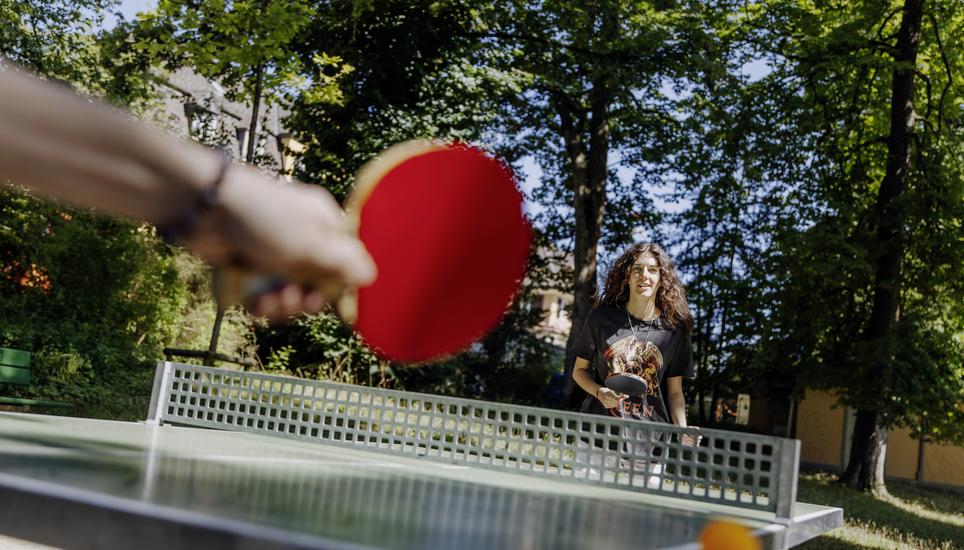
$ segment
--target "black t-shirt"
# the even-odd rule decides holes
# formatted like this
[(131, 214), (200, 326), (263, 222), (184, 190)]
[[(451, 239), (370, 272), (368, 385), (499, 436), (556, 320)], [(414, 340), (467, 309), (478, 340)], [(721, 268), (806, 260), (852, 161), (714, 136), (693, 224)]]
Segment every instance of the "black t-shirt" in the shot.
[[(684, 327), (673, 327), (663, 320), (643, 321), (630, 316), (625, 307), (601, 304), (591, 311), (572, 348), (576, 356), (587, 360), (595, 367), (591, 370), (597, 383), (602, 384), (610, 374), (622, 372), (634, 373), (642, 377), (648, 383), (648, 392), (642, 396), (633, 396), (624, 401), (622, 417), (670, 423), (671, 419), (663, 397), (666, 393), (665, 379), (678, 376), (692, 377), (694, 371), (690, 336)], [(594, 396), (588, 396), (579, 410), (589, 413), (620, 416), (618, 409), (607, 410)]]

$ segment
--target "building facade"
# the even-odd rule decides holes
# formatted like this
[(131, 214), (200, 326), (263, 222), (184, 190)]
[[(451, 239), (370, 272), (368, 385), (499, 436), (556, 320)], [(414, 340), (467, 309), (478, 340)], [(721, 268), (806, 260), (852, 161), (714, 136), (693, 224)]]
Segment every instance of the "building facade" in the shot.
[(287, 111), (276, 102), (261, 101), (255, 133), (251, 136), (250, 125), (253, 112), (250, 105), (229, 100), (226, 90), (217, 83), (205, 78), (188, 68), (182, 68), (168, 75), (155, 76), (156, 90), (164, 106), (160, 119), (153, 121), (173, 135), (229, 151), (236, 159), (245, 159), (249, 140), (255, 139), (255, 164), (265, 169), (275, 171), (289, 179), (294, 170), (297, 156), (304, 148), (285, 127), (284, 122)]

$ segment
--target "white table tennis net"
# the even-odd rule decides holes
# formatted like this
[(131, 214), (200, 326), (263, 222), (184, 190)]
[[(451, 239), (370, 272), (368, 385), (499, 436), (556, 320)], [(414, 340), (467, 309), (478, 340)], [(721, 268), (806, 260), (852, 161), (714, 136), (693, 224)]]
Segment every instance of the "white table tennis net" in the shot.
[[(546, 409), (383, 389), (166, 362), (158, 363), (148, 421), (264, 434), (460, 464), (722, 504), (775, 513), (776, 518), (790, 518), (795, 497), (800, 444), (796, 440), (719, 430), (702, 430)], [(680, 444), (681, 434), (698, 434), (703, 437), (696, 448)]]

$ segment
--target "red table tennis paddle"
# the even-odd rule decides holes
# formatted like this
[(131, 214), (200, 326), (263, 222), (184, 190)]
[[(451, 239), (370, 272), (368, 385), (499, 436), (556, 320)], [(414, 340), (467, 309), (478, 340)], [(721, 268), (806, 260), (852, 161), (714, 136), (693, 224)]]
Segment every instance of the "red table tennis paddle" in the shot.
[[(470, 146), (444, 145), (427, 141), (412, 141), (393, 146), (361, 169), (346, 211), (357, 220), (359, 237), (371, 254), (379, 272), (374, 283), (358, 290), (355, 329), (376, 352), (390, 359), (406, 362), (418, 362), (459, 352), (496, 325), (511, 302), (524, 275), (532, 233), (523, 213), (523, 198), (509, 169), (496, 159)], [(343, 312), (351, 306), (342, 301)]]
[(531, 242), (531, 230), (523, 212), (523, 198), (508, 167), (495, 158), (469, 146), (418, 140), (394, 145), (364, 166), (360, 171), (345, 210), (377, 266), (378, 278), (370, 285), (345, 294), (337, 305), (340, 314), (379, 356), (399, 362), (423, 362), (460, 352), (495, 326), (510, 305), (524, 275)]

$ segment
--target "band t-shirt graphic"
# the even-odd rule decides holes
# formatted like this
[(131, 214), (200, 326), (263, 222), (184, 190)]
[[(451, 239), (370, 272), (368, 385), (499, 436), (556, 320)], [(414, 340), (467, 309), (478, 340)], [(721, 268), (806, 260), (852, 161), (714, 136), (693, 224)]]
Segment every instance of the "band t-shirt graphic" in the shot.
[(666, 394), (665, 379), (676, 376), (693, 377), (693, 364), (690, 337), (682, 328), (673, 327), (663, 320), (644, 321), (629, 317), (625, 308), (602, 303), (591, 311), (573, 346), (574, 354), (592, 363), (595, 382), (603, 385), (607, 377), (613, 374), (632, 374), (640, 377), (648, 383), (645, 395), (632, 396), (624, 401), (622, 414), (618, 409), (606, 409), (594, 396), (588, 396), (579, 410), (597, 414), (610, 414), (623, 417), (662, 422), (671, 422), (664, 398)]

